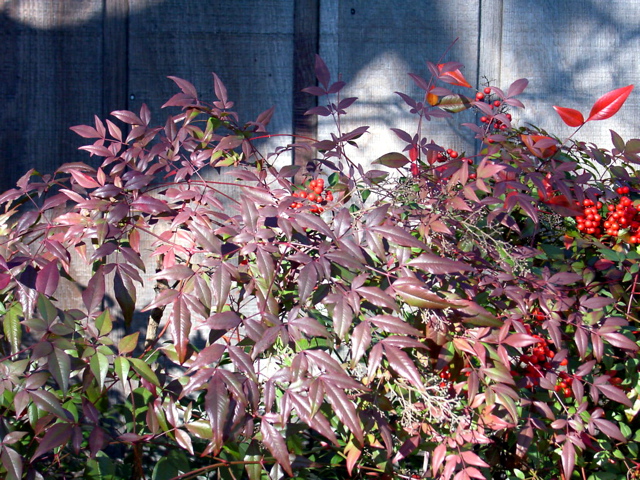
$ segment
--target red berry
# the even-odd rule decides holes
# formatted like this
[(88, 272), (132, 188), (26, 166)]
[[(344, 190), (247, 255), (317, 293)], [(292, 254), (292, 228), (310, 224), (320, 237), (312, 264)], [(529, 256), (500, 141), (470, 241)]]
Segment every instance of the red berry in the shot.
[(454, 159), (458, 157), (458, 155), (459, 155), (457, 151), (453, 150), (449, 151), (451, 152), (448, 152), (451, 158), (455, 158)]
[(484, 100), (485, 96), (485, 94), (481, 92), (477, 92), (476, 95), (476, 100), (479, 101), (480, 101)]
[(491, 93), (491, 88), (489, 87), (485, 87), (483, 91), (484, 91), (484, 93), (488, 95), (489, 94)]
[(499, 107), (501, 106), (501, 102), (500, 100), (496, 100), (493, 102), (493, 106), (495, 107)]

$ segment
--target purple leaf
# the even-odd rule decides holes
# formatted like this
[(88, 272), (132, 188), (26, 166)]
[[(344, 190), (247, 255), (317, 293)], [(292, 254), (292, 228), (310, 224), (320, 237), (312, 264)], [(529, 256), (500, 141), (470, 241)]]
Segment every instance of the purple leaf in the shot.
[(218, 313), (211, 316), (206, 320), (205, 325), (210, 328), (214, 330), (227, 330), (227, 331), (235, 329), (242, 321), (238, 314), (232, 311), (226, 311), (224, 312)]
[(226, 423), (228, 419), (230, 411), (230, 401), (227, 389), (222, 379), (219, 375), (214, 375), (208, 383), (207, 392), (205, 398), (205, 408), (211, 424), (213, 435), (211, 442), (213, 449), (213, 454), (217, 455), (223, 446), (223, 437)]
[(426, 245), (414, 237), (403, 228), (392, 225), (379, 225), (381, 226), (372, 227), (372, 230), (380, 234), (389, 241), (405, 247), (413, 247), (427, 250)]
[(152, 197), (148, 195), (142, 195), (132, 202), (131, 207), (134, 210), (136, 210), (153, 215), (156, 215), (161, 213), (170, 211), (170, 210), (165, 201), (158, 199)]
[(605, 396), (614, 401), (632, 408), (632, 403), (626, 395), (622, 390), (612, 385), (606, 384), (602, 384), (600, 385), (594, 385), (594, 387), (605, 395)]
[(624, 335), (620, 333), (612, 333), (602, 333), (601, 337), (609, 343), (614, 346), (625, 350), (634, 351), (634, 352), (638, 350), (638, 347), (635, 342), (631, 340)]
[(351, 365), (354, 368), (370, 346), (372, 337), (371, 332), (371, 328), (368, 322), (362, 322), (353, 329), (351, 340), (351, 358), (352, 356)]
[(23, 462), (21, 456), (14, 450), (6, 446), (2, 446), (2, 452), (0, 456), (0, 460), (2, 461), (2, 464), (7, 471), (8, 476), (6, 480), (17, 480), (22, 479), (23, 466)]
[(262, 434), (262, 441), (267, 448), (286, 473), (293, 477), (293, 474), (288, 450), (284, 439), (280, 433), (264, 418), (262, 418), (260, 430)]
[(38, 457), (48, 452), (53, 449), (63, 445), (67, 443), (71, 437), (72, 429), (68, 423), (57, 423), (47, 429), (45, 434), (35, 452), (31, 458), (32, 461)]
[(506, 96), (509, 97), (513, 97), (518, 95), (524, 91), (527, 86), (529, 82), (527, 78), (522, 78), (513, 82), (509, 87)]
[(400, 139), (404, 141), (408, 144), (413, 144), (413, 138), (406, 131), (399, 129), (395, 128), (391, 128), (391, 132), (392, 130)]
[(310, 86), (312, 87), (307, 87), (303, 89), (302, 88), (302, 92), (308, 93), (315, 96), (322, 96), (326, 94), (326, 90), (320, 87), (316, 86)]
[(344, 81), (336, 81), (330, 85), (327, 91), (328, 94), (333, 94), (337, 93), (343, 89), (346, 84)]
[(101, 268), (100, 268), (89, 281), (86, 289), (82, 293), (83, 302), (89, 314), (101, 307), (105, 294), (105, 285), (104, 281), (105, 275)]
[(574, 469), (575, 463), (575, 456), (576, 458), (575, 448), (571, 442), (567, 438), (564, 443), (562, 448), (561, 459), (565, 478), (571, 478), (572, 473)]
[(421, 435), (417, 435), (407, 439), (400, 448), (394, 457), (392, 461), (395, 465), (396, 464), (410, 455), (417, 448), (420, 443)]
[(316, 286), (318, 281), (318, 272), (313, 262), (312, 262), (305, 265), (300, 271), (298, 276), (299, 300), (300, 305), (304, 305)]
[(324, 86), (325, 89), (328, 89), (330, 80), (330, 73), (325, 63), (319, 55), (315, 55), (315, 73), (319, 83)]
[(425, 91), (429, 91), (429, 85), (427, 81), (419, 75), (411, 73), (408, 73), (408, 74), (419, 88)]
[(609, 437), (613, 438), (622, 442), (627, 442), (626, 438), (622, 434), (618, 426), (612, 422), (608, 420), (600, 418), (593, 418), (592, 421), (600, 431)]
[(214, 102), (214, 105), (218, 108), (225, 109), (233, 107), (233, 102), (228, 101), (227, 90), (223, 83), (218, 76), (214, 73), (212, 73), (214, 80), (214, 91), (216, 96), (221, 102)]
[(508, 336), (504, 341), (506, 344), (516, 348), (520, 348), (524, 347), (538, 343), (539, 340), (530, 335), (521, 333), (518, 333)]
[(35, 286), (37, 291), (47, 296), (52, 296), (55, 292), (57, 288), (60, 276), (58, 268), (58, 262), (54, 260), (50, 262), (38, 272)]
[(187, 347), (192, 324), (191, 319), (191, 311), (182, 296), (172, 303), (173, 308), (169, 320), (169, 333), (174, 343), (179, 362), (183, 364), (187, 357)]
[(84, 138), (104, 138), (96, 129), (90, 126), (84, 125), (80, 125), (71, 127), (70, 128), (72, 131)]
[(153, 301), (149, 304), (142, 310), (143, 312), (152, 310), (155, 308), (161, 307), (173, 302), (180, 294), (178, 291), (171, 289), (165, 289), (160, 292)]
[(383, 291), (378, 287), (361, 287), (356, 289), (356, 291), (361, 297), (370, 302), (374, 305), (383, 308), (387, 308), (394, 311), (398, 311), (398, 306), (395, 300), (389, 295)]

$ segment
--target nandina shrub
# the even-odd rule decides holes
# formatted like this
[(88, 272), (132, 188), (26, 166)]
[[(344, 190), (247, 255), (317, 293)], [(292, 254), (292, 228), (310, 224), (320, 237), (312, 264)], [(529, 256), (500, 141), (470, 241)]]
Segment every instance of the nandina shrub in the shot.
[[(489, 84), (472, 93), (457, 63), (429, 64), (430, 80), (410, 74), (425, 96), (420, 101), (400, 93), (417, 120), (415, 132), (393, 129), (406, 144), (405, 153), (381, 152), (380, 170), (364, 169), (357, 160), (357, 142), (366, 141), (366, 126), (312, 144), (320, 155), (306, 167), (274, 167), (278, 155), (304, 145), (288, 145), (267, 156), (258, 150), (255, 140), (265, 136), (272, 110), (241, 124), (221, 80), (214, 75), (216, 101), (205, 103), (188, 81), (172, 78), (181, 90), (164, 105), (181, 109), (161, 127), (152, 127), (149, 110), (112, 112), (114, 119), (72, 129), (94, 143), (80, 148), (103, 160), (98, 168), (76, 163), (64, 165), (50, 176), (31, 171), (1, 197), (0, 294), (3, 328), (1, 453), (5, 478), (299, 478), (617, 478), (634, 475), (638, 453), (637, 281), (640, 180), (632, 165), (640, 163), (640, 140), (624, 141), (613, 132), (614, 151), (556, 137), (537, 128), (512, 125), (508, 109), (523, 106), (517, 98), (528, 82), (519, 79), (505, 91)], [(457, 152), (428, 137), (427, 121), (463, 111), (480, 113), (479, 123), (467, 122), (482, 145), (477, 153)], [(344, 82), (331, 82), (329, 71), (318, 57), (316, 67), (318, 85), (305, 90), (328, 101), (308, 113), (334, 117), (336, 125), (355, 98), (341, 98)], [(586, 121), (607, 119), (622, 106), (632, 87), (609, 92), (596, 103)], [(578, 111), (556, 107), (570, 127), (586, 122)], [(144, 311), (150, 318), (145, 336), (132, 329), (132, 319)], [(70, 284), (81, 289), (77, 298), (67, 298)], [(150, 303), (138, 300), (153, 291)]]

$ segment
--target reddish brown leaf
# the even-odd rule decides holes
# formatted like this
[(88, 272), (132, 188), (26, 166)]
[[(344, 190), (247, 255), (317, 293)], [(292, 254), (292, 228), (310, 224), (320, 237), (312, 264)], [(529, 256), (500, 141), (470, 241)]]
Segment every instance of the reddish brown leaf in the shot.
[(68, 423), (57, 423), (47, 429), (45, 434), (35, 452), (31, 458), (32, 461), (38, 457), (48, 452), (53, 449), (66, 444), (71, 437), (72, 429)]
[(326, 397), (340, 420), (348, 429), (362, 445), (364, 435), (356, 409), (354, 405), (348, 398), (343, 388), (337, 387), (331, 382), (323, 381), (324, 388)]
[(285, 441), (282, 435), (278, 432), (274, 426), (269, 423), (266, 419), (262, 418), (261, 425), (262, 441), (282, 468), (291, 476), (293, 475), (289, 454)]
[(386, 357), (390, 365), (395, 371), (414, 385), (417, 389), (424, 390), (424, 383), (415, 365), (409, 356), (403, 351), (397, 348), (389, 346), (385, 344), (384, 348)]
[(609, 92), (598, 99), (594, 104), (586, 121), (608, 119), (617, 113), (624, 103), (634, 87), (632, 84)]
[(572, 473), (574, 469), (575, 464), (575, 460), (576, 454), (574, 446), (567, 438), (564, 443), (562, 448), (561, 459), (565, 478), (571, 478)]

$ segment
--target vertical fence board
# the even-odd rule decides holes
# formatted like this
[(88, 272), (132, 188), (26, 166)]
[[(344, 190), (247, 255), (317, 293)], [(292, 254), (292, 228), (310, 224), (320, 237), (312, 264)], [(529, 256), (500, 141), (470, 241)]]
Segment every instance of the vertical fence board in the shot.
[[(293, 85), (293, 131), (296, 143), (309, 143), (304, 137), (316, 138), (317, 132), (317, 117), (310, 115), (305, 115), (306, 111), (317, 105), (317, 97), (304, 93), (302, 89), (315, 84), (316, 80), (314, 71), (315, 56), (319, 51), (319, 0), (294, 0), (294, 33), (293, 70), (294, 74)], [(299, 149), (294, 154), (294, 162), (299, 165), (304, 165), (313, 158), (314, 154), (312, 150)]]
[[(343, 133), (361, 125), (369, 125), (371, 133), (361, 140), (363, 148), (352, 159), (366, 164), (381, 154), (400, 149), (405, 145), (387, 130), (391, 127), (404, 129), (413, 135), (417, 127), (417, 119), (408, 113), (409, 108), (394, 91), (404, 92), (419, 100), (423, 99), (424, 91), (419, 90), (407, 74), (411, 72), (429, 78), (426, 61), (438, 62), (455, 60), (465, 63), (464, 75), (475, 84), (478, 34), (478, 1), (429, 2), (397, 1), (391, 9), (388, 2), (367, 0), (355, 1), (331, 0), (322, 10), (322, 53), (334, 75), (340, 74), (347, 83), (343, 96), (355, 96), (360, 98), (349, 110), (341, 126)], [(465, 149), (471, 145), (469, 133), (457, 130), (457, 122), (438, 120), (425, 124), (422, 134), (452, 148)], [(334, 128), (330, 117), (319, 119), (320, 130), (325, 136)], [(458, 42), (445, 54), (458, 36)]]
[[(640, 75), (640, 64), (637, 59), (637, 53), (640, 48), (640, 2), (620, 0), (605, 2), (594, 0), (536, 1), (504, 0), (502, 47), (500, 62), (503, 86), (520, 77), (529, 77), (530, 85), (523, 99), (527, 108), (517, 115), (522, 122), (532, 122), (559, 135), (569, 135), (575, 130), (563, 124), (551, 108), (556, 105), (579, 109), (586, 117), (594, 101), (609, 90), (638, 82)], [(639, 93), (636, 89), (617, 116), (609, 120), (587, 124), (575, 137), (611, 148), (609, 129), (617, 130), (625, 139), (637, 137), (640, 112)]]
[(102, 0), (88, 0), (81, 5), (76, 2), (45, 2), (33, 0), (20, 2), (9, 2), (0, 13), (0, 185), (2, 191), (15, 185), (15, 181), (31, 167), (48, 174), (65, 161), (87, 159), (86, 154), (77, 153), (78, 137), (69, 130), (69, 126), (91, 120), (93, 114), (101, 112), (102, 86), (102, 31), (101, 14)]

